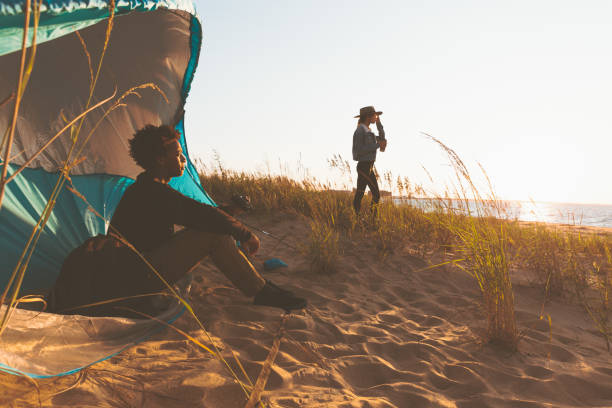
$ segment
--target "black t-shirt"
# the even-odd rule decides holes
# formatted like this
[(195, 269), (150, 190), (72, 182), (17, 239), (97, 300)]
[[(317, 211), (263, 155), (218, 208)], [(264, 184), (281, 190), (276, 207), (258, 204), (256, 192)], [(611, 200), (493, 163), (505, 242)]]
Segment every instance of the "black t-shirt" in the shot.
[(246, 227), (233, 217), (216, 207), (201, 203), (182, 194), (165, 184), (155, 181), (146, 172), (140, 174), (135, 182), (125, 192), (111, 220), (111, 226), (115, 229), (140, 251), (149, 251), (157, 247), (170, 238), (174, 232), (174, 224), (207, 232), (232, 235), (236, 240), (245, 241), (251, 238), (251, 233)]

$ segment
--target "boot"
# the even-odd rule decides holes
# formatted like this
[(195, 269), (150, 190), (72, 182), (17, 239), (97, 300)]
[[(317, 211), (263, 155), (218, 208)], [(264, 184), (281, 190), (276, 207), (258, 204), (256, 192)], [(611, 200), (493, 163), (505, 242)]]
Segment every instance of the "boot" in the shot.
[(266, 284), (254, 297), (254, 304), (257, 305), (268, 306), (280, 308), (288, 312), (292, 310), (302, 309), (306, 307), (307, 303), (305, 299), (296, 296), (291, 292), (279, 287), (267, 279)]

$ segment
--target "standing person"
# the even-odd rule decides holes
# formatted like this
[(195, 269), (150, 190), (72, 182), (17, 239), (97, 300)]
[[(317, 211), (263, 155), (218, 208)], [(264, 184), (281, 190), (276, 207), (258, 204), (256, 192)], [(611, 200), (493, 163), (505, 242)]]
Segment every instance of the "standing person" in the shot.
[[(253, 298), (253, 304), (282, 308), (287, 311), (305, 308), (307, 301), (263, 278), (236, 245), (236, 239), (248, 255), (253, 255), (259, 249), (260, 241), (246, 226), (220, 208), (201, 203), (182, 194), (168, 185), (170, 180), (183, 174), (186, 162), (179, 140), (179, 135), (172, 127), (148, 125), (138, 131), (130, 142), (130, 153), (135, 162), (144, 169), (133, 184), (126, 190), (111, 220), (109, 234), (90, 238), (67, 257), (49, 298), (50, 312), (64, 312), (97, 315), (122, 314), (112, 307), (122, 305), (141, 311), (148, 311), (151, 307), (146, 298), (131, 299), (122, 303), (115, 302), (105, 306), (83, 310), (76, 307), (108, 300), (163, 291), (165, 286), (133, 251), (116, 238), (116, 233), (120, 234), (150, 262), (170, 285), (176, 282), (209, 256), (219, 269), (245, 296)], [(174, 225), (184, 226), (183, 231), (173, 232)]]
[[(371, 209), (373, 209), (380, 199), (380, 194), (377, 180), (373, 168), (378, 148), (380, 148), (381, 153), (385, 151), (387, 143), (383, 126), (380, 120), (381, 111), (376, 111), (373, 106), (367, 106), (360, 109), (360, 113), (354, 118), (359, 118), (357, 128), (354, 132), (352, 150), (353, 159), (358, 162), (357, 167), (358, 178), (357, 181), (357, 186), (353, 203), (354, 210), (358, 214), (361, 207), (361, 202), (367, 185), (372, 193)], [(369, 126), (375, 122), (380, 136), (376, 136), (371, 130)]]

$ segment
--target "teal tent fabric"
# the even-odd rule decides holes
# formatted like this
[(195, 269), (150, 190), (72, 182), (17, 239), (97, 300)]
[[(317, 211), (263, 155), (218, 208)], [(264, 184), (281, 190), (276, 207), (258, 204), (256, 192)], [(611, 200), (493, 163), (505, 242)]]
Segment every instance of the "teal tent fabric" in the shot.
[[(37, 36), (37, 43), (43, 43), (87, 27), (108, 18), (109, 13), (107, 0), (48, 0), (42, 2), (41, 14)], [(22, 0), (3, 0), (0, 4), (0, 56), (21, 49), (24, 21), (23, 8), (26, 2)], [(195, 9), (192, 0), (146, 0), (134, 1), (118, 0), (116, 4), (116, 15), (120, 15), (135, 11), (144, 12), (158, 9), (181, 10), (195, 16)], [(30, 32), (29, 42), (32, 38), (32, 32)]]
[[(87, 209), (88, 205), (65, 188), (61, 193), (50, 218), (47, 223), (28, 268), (22, 287), (25, 292), (36, 292), (50, 287), (58, 276), (63, 260), (70, 251), (80, 245), (86, 238), (106, 231), (105, 221)], [(4, 288), (34, 226), (38, 220), (59, 175), (47, 172), (41, 169), (25, 169), (7, 188), (2, 210), (0, 212), (0, 247), (3, 255), (0, 259), (0, 287)], [(73, 186), (87, 197), (97, 211), (107, 219), (112, 215), (124, 191), (134, 181), (128, 178), (104, 175), (72, 176)], [(11, 170), (17, 167), (10, 165)]]
[[(73, 169), (71, 176), (72, 184), (102, 217), (95, 215), (80, 198), (66, 189), (62, 191), (29, 264), (22, 287), (22, 293), (42, 293), (52, 285), (58, 275), (65, 256), (87, 238), (105, 232), (114, 211), (125, 190), (141, 171), (129, 157), (127, 143), (135, 131), (147, 124), (169, 123), (185, 103), (197, 66), (202, 40), (201, 24), (191, 0), (121, 0), (116, 2), (116, 16), (110, 42), (94, 95), (94, 101), (101, 100), (116, 90), (119, 96), (134, 86), (154, 83), (159, 92), (149, 86), (138, 90), (139, 97), (131, 96), (125, 99), (126, 105), (104, 117), (101, 109), (91, 112), (84, 121), (81, 134), (93, 133), (83, 151), (84, 161)], [(13, 149), (16, 156), (9, 168), (10, 175), (63, 125), (65, 117), (74, 117), (84, 109), (89, 89), (89, 72), (87, 59), (75, 31), (80, 30), (95, 65), (100, 52), (109, 13), (107, 0), (47, 0), (43, 3), (37, 39), (38, 47), (35, 66), (22, 103)], [(160, 326), (151, 322), (112, 318), (63, 317), (42, 312), (35, 320), (28, 310), (18, 310), (2, 338), (3, 345), (0, 349), (0, 370), (35, 377), (44, 377), (68, 374), (106, 358), (141, 340)], [(0, 288), (4, 288), (21, 252), (47, 201), (72, 142), (68, 132), (57, 140), (8, 185), (0, 215)], [(22, 34), (24, 1), (0, 0), (0, 101), (15, 89)], [(197, 171), (190, 158), (183, 120), (176, 125), (187, 161), (185, 174), (172, 180), (171, 186), (186, 195), (207, 204), (216, 205), (200, 184)], [(37, 346), (36, 352), (23, 353), (23, 344), (35, 333), (46, 340)], [(12, 111), (9, 103), (0, 109), (0, 129), (7, 129)], [(86, 343), (89, 349), (60, 364), (57, 360)], [(167, 321), (175, 319), (182, 311), (175, 307), (162, 317)]]

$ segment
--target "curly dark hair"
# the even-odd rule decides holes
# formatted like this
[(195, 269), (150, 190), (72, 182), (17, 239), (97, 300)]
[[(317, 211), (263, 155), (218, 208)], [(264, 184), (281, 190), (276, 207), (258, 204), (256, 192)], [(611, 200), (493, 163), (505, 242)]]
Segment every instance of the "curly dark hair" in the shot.
[(180, 136), (176, 130), (167, 125), (156, 126), (152, 125), (146, 125), (145, 127), (137, 131), (134, 136), (129, 142), (130, 146), (130, 155), (138, 165), (146, 170), (154, 168), (156, 164), (156, 159), (164, 155), (166, 151), (168, 143), (174, 140), (178, 140)]

